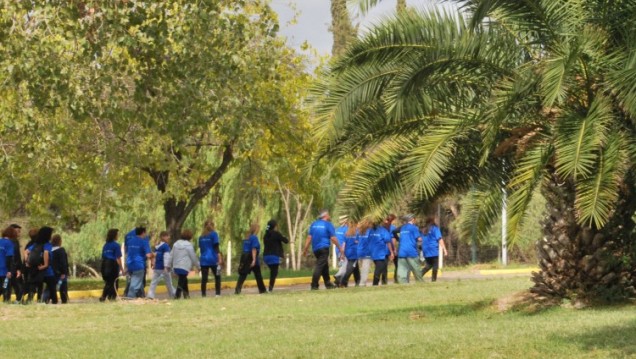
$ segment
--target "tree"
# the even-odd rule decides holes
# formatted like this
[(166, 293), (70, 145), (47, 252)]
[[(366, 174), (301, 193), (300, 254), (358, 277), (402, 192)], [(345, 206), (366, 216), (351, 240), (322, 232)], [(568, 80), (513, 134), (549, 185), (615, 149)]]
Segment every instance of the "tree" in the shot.
[(90, 2), (46, 3), (16, 2), (6, 0), (3, 4), (0, 33), (4, 44), (0, 47), (3, 73), (7, 73), (2, 89), (13, 101), (2, 109), (24, 122), (31, 122), (34, 112), (47, 123), (60, 111), (77, 123), (91, 123), (91, 141), (83, 141), (95, 153), (101, 153), (109, 171), (131, 171), (135, 180), (128, 183), (128, 190), (152, 185), (162, 194), (166, 226), (175, 240), (187, 217), (236, 161), (248, 157), (259, 137), (268, 132), (276, 132), (279, 124), (290, 121), (298, 107), (298, 98), (292, 90), (282, 91), (303, 72), (303, 61), (276, 36), (278, 26), (275, 15), (266, 3), (258, 1), (203, 1), (169, 0), (160, 2), (110, 1), (95, 3)]
[(474, 1), (458, 1), (471, 16), (469, 23), (461, 15), (450, 16), (437, 13), (407, 14), (378, 26), (356, 44), (332, 67), (317, 91), (320, 117), (316, 135), (322, 140), (321, 154), (334, 157), (344, 153), (365, 154), (342, 195), (349, 212), (358, 216), (379, 211), (408, 194), (421, 201), (454, 191), (468, 191), (470, 203), (463, 210), (467, 217), (462, 233), (484, 236), (499, 216), (502, 200), (502, 183), (508, 189), (508, 237), (516, 238), (535, 188), (540, 187), (548, 205), (543, 239), (539, 245), (540, 272), (533, 275), (534, 287), (530, 290), (542, 298), (567, 298), (585, 301), (616, 299), (634, 296), (634, 211), (636, 207), (634, 185), (634, 114), (636, 110), (636, 44), (629, 32), (635, 22), (636, 4), (597, 0), (577, 1)]
[[(352, 3), (359, 8), (362, 13), (365, 14), (383, 0), (348, 0)], [(407, 9), (407, 4), (406, 0), (396, 0), (396, 12), (399, 13)]]
[(347, 46), (357, 37), (357, 29), (353, 26), (347, 7), (347, 0), (331, 0), (331, 10), (332, 24), (330, 28), (333, 36), (332, 56), (339, 56), (345, 51)]

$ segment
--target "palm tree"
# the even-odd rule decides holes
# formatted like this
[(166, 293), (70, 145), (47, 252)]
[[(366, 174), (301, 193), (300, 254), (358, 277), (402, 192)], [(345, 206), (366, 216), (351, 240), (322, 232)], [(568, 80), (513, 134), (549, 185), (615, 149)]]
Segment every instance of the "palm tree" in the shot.
[(545, 236), (538, 246), (540, 272), (533, 274), (534, 287), (530, 290), (540, 298), (569, 298), (583, 301), (635, 297), (633, 272), (636, 261), (633, 216), (636, 209), (636, 189), (634, 185), (636, 115), (636, 42), (631, 32), (636, 24), (636, 1), (589, 0), (457, 0), (465, 14), (453, 16), (438, 12), (404, 14), (373, 29), (328, 70), (316, 92), (318, 122), (316, 128), (322, 155), (333, 158), (354, 154), (359, 162), (342, 194), (342, 206), (354, 216), (377, 215), (404, 198), (427, 200), (446, 192), (467, 191), (469, 202), (464, 209), (463, 235), (483, 235), (498, 218), (502, 204), (502, 185), (508, 190), (508, 237), (515, 238), (535, 188), (540, 187), (548, 202), (543, 228)]
[[(362, 13), (365, 14), (383, 0), (348, 0), (358, 8), (359, 8)], [(406, 10), (407, 3), (406, 0), (397, 0), (396, 5), (396, 11), (399, 12)]]

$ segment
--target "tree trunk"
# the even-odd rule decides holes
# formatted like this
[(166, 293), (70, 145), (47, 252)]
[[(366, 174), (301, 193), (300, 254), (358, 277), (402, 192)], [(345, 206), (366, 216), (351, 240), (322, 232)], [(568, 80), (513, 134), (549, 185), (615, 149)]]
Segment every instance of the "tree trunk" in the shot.
[[(210, 191), (219, 181), (228, 168), (233, 159), (233, 149), (231, 144), (225, 144), (221, 163), (206, 181), (191, 189), (187, 200), (178, 200), (174, 197), (167, 198), (164, 202), (164, 216), (166, 229), (170, 234), (172, 243), (179, 239), (183, 225), (188, 217), (200, 202), (208, 195)], [(149, 168), (143, 168), (152, 178), (158, 190), (162, 193), (166, 193), (170, 175), (170, 171), (160, 171)]]
[(397, 4), (396, 9), (398, 14), (399, 13), (405, 10), (406, 10), (406, 0), (397, 0)]
[(569, 299), (581, 304), (619, 300), (632, 297), (636, 294), (632, 275), (634, 258), (631, 250), (634, 242), (633, 230), (635, 226), (632, 216), (636, 208), (636, 198), (634, 188), (631, 181), (627, 181), (622, 187), (620, 196), (614, 212), (608, 224), (602, 230), (577, 224), (575, 213), (575, 189), (572, 181), (561, 182), (553, 172), (549, 181), (541, 190), (547, 201), (547, 215), (542, 224), (544, 228), (544, 238), (538, 243), (537, 250), (540, 272), (533, 274), (533, 286), (530, 291), (546, 299)]
[(332, 56), (340, 56), (345, 50), (350, 41), (356, 37), (356, 30), (353, 26), (347, 9), (347, 0), (331, 0), (331, 8), (332, 24), (330, 29), (333, 35)]

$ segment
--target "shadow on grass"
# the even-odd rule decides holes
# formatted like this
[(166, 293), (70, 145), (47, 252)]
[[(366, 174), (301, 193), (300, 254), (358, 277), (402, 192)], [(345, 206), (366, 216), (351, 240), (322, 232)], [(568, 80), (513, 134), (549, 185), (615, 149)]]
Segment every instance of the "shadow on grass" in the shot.
[(492, 300), (483, 300), (465, 304), (452, 304), (430, 305), (425, 305), (374, 311), (364, 313), (363, 316), (372, 321), (379, 320), (401, 319), (422, 320), (427, 320), (432, 318), (447, 317), (454, 317), (473, 316), (483, 312), (492, 306)]
[(636, 319), (624, 325), (607, 326), (598, 328), (591, 331), (574, 335), (559, 336), (557, 340), (576, 344), (586, 351), (591, 352), (598, 350), (609, 351), (613, 352), (611, 356), (622, 357), (632, 357), (636, 356), (636, 326)]

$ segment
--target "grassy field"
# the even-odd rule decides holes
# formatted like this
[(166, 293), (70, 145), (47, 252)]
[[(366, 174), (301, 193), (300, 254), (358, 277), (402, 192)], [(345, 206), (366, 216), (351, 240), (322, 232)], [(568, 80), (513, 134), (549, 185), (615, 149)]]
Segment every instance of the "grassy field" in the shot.
[(634, 305), (582, 310), (556, 308), (533, 314), (522, 312), (500, 312), (493, 301), (529, 287), (529, 281), (524, 278), (498, 279), (428, 283), (413, 285), (311, 292), (281, 292), (265, 295), (228, 296), (181, 301), (93, 303), (58, 306), (34, 305), (0, 305), (0, 320), (2, 357), (90, 358), (179, 358), (209, 357), (224, 358), (466, 358), (585, 358), (636, 357), (636, 309)]

